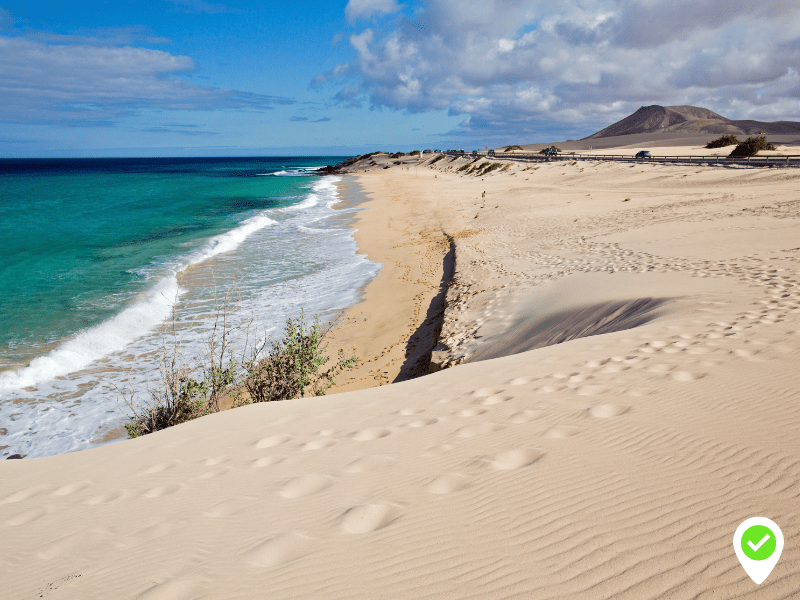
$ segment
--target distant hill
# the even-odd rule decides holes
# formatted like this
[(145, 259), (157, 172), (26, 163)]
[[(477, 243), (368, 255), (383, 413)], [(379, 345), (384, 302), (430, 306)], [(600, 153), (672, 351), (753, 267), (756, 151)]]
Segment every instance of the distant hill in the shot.
[(765, 122), (750, 120), (731, 120), (704, 108), (689, 106), (672, 106), (668, 107), (654, 105), (641, 108), (631, 115), (584, 139), (593, 139), (635, 134), (676, 132), (698, 134), (728, 134), (751, 135), (761, 133), (776, 135), (796, 134), (800, 132), (800, 122), (785, 121)]

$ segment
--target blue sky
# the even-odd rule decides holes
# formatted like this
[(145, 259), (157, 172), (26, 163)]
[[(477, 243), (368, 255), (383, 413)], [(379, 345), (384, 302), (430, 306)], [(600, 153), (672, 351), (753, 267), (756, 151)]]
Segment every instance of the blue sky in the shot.
[(594, 0), (568, 3), (534, 0), (363, 0), (312, 2), (166, 0), (57, 2), (37, 0), (0, 0), (0, 156), (91, 156), (349, 154), (371, 150), (458, 146), (469, 147), (578, 138), (590, 134), (646, 104), (691, 104), (707, 107), (731, 118), (800, 120), (800, 9), (795, 1), (693, 0), (654, 1)]

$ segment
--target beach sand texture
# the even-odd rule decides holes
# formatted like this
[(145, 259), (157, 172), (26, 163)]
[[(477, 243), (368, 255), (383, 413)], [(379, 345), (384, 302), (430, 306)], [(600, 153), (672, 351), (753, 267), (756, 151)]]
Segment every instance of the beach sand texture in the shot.
[[(0, 462), (0, 598), (360, 598), (579, 598), (790, 598), (800, 591), (800, 504), (800, 170), (604, 163), (519, 164), (478, 178), (455, 171), (472, 159), (441, 159), (431, 168), (384, 159), (354, 177), (371, 199), (356, 226), (361, 251), (387, 266), (346, 318), (361, 317), (361, 337), (376, 339), (372, 347), (353, 342), (369, 366), (348, 383), (394, 381), (408, 358), (398, 348), (378, 358), (387, 345), (424, 325), (430, 300), (441, 293), (446, 300), (432, 374), (387, 386), (226, 411), (148, 436), (75, 454)], [(757, 587), (739, 566), (731, 544), (738, 523), (755, 515), (778, 522), (787, 541), (782, 558), (766, 582)], [(453, 281), (442, 287), (443, 260), (454, 249)], [(396, 236), (378, 234), (380, 223), (395, 223)], [(414, 285), (397, 282), (417, 268)], [(424, 356), (425, 340), (413, 349)]]

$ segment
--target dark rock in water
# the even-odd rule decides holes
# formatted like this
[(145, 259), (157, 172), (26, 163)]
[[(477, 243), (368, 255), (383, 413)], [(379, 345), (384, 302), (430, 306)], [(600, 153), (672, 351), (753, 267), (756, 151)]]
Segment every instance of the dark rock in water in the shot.
[(23, 459), (24, 457), (24, 455), (18, 454), (14, 454), (9, 456), (8, 455), (7, 459)]

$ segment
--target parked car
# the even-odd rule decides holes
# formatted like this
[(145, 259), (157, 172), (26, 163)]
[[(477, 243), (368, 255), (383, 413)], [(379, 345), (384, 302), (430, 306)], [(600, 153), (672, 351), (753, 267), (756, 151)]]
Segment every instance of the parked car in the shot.
[(643, 150), (638, 152), (635, 156), (635, 158), (651, 158), (651, 152), (649, 151)]
[(495, 154), (496, 154), (494, 149), (490, 149), (489, 151), (488, 149), (488, 156), (495, 156)]
[(426, 149), (421, 153), (426, 154), (432, 153), (432, 150), (430, 149)]
[(439, 149), (434, 149), (434, 153), (440, 153), (443, 151)]
[(547, 156), (556, 156), (558, 153), (558, 149), (553, 146), (550, 147), (541, 151), (539, 152)]

